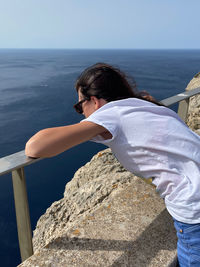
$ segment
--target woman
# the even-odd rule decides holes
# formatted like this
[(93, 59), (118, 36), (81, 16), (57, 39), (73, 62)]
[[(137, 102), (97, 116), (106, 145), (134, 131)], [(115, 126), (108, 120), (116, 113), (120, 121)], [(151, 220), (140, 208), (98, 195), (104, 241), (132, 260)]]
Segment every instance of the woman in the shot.
[(176, 113), (160, 104), (152, 97), (146, 93), (138, 93), (134, 85), (132, 85), (121, 71), (107, 64), (102, 63), (98, 63), (86, 69), (77, 80), (76, 85), (76, 89), (78, 93), (79, 102), (74, 106), (77, 112), (84, 114), (85, 118), (80, 123), (67, 126), (45, 129), (40, 131), (27, 142), (25, 151), (27, 156), (32, 157), (52, 157), (80, 143), (90, 140), (104, 144), (110, 147), (117, 158), (126, 169), (141, 177), (147, 178), (152, 178), (153, 183), (162, 198), (164, 198), (167, 209), (174, 219), (174, 224), (177, 231), (178, 241), (178, 258), (180, 266), (200, 266), (200, 137), (189, 129)]

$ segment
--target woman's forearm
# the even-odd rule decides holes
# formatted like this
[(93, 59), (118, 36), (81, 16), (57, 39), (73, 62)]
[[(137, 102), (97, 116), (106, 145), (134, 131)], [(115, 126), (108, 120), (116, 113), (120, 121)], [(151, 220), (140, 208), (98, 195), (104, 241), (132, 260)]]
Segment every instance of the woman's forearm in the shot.
[(105, 130), (102, 126), (89, 122), (84, 122), (76, 124), (67, 126), (65, 126), (45, 129), (40, 131), (30, 138), (26, 144), (25, 151), (26, 155), (30, 157), (52, 157), (57, 155), (74, 146), (83, 142), (87, 141), (93, 137), (105, 131)]

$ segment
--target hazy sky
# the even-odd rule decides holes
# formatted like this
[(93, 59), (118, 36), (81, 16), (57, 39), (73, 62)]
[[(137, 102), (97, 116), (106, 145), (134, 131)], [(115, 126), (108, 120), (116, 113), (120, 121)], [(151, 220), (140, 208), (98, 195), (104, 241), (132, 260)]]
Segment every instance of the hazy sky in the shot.
[(0, 48), (142, 48), (200, 48), (200, 0), (97, 0), (0, 0)]

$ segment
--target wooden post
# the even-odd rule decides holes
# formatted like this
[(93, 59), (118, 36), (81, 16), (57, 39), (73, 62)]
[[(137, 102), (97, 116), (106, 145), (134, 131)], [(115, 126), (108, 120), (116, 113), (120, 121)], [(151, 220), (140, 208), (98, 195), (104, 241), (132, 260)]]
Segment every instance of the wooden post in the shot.
[(187, 99), (185, 99), (179, 102), (178, 113), (179, 116), (185, 123), (187, 119), (188, 108), (189, 106), (189, 98)]
[(19, 244), (20, 248), (21, 260), (23, 261), (25, 260), (33, 254), (32, 235), (30, 219), (28, 203), (25, 178), (24, 169), (23, 167), (16, 170), (12, 171), (12, 176), (14, 195), (15, 205), (16, 215), (18, 234)]

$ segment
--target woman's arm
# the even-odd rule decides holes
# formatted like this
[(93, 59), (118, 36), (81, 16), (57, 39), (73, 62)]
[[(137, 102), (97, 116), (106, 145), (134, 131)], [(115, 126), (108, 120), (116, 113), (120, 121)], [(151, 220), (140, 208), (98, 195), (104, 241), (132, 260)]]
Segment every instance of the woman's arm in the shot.
[(25, 150), (25, 154), (30, 157), (38, 158), (41, 157), (52, 157), (57, 155), (72, 147), (81, 143), (89, 140), (97, 135), (105, 132), (106, 130), (105, 128), (97, 124), (91, 122), (83, 122), (76, 124), (67, 126), (51, 128), (48, 128), (40, 131), (30, 138), (26, 144)]

